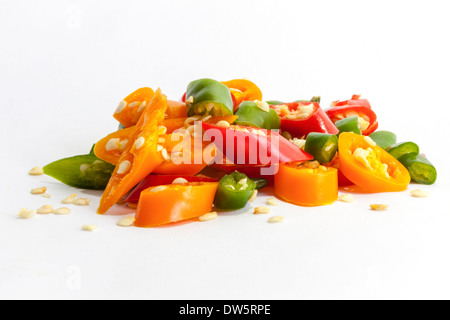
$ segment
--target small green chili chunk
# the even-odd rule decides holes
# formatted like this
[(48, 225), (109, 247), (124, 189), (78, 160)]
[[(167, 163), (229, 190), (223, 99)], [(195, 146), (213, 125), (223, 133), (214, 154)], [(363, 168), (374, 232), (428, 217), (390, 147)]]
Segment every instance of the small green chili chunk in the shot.
[(418, 155), (419, 153), (419, 147), (416, 143), (412, 142), (400, 142), (402, 143), (397, 143), (393, 145), (392, 145), (385, 150), (397, 159), (406, 154), (411, 154)]
[(362, 133), (360, 126), (359, 121), (357, 116), (351, 116), (353, 117), (348, 117), (341, 120), (335, 121), (335, 125), (339, 131), (339, 134), (343, 132), (352, 132), (361, 135)]
[(437, 173), (436, 169), (430, 161), (424, 156), (420, 154), (407, 153), (402, 156), (398, 159), (405, 167), (409, 172), (412, 180), (418, 183), (428, 185), (434, 184), (437, 178)]
[(331, 162), (336, 154), (338, 147), (338, 139), (336, 135), (331, 134), (311, 132), (307, 136), (304, 148), (304, 151), (313, 156), (319, 163), (323, 164)]
[(215, 197), (214, 204), (215, 207), (221, 210), (236, 210), (245, 207), (248, 201), (256, 188), (256, 183), (244, 174), (236, 171), (228, 175), (226, 175), (220, 180), (217, 192)]
[(270, 130), (275, 129), (280, 129), (281, 121), (279, 116), (275, 110), (270, 108), (266, 111), (261, 109), (256, 102), (250, 101), (243, 101), (239, 106), (235, 113), (235, 115), (239, 116), (235, 123), (242, 126), (249, 126), (261, 128)]
[(213, 79), (201, 79), (190, 82), (188, 85), (186, 93), (186, 103), (188, 116), (201, 115), (224, 116), (233, 114), (234, 108), (231, 92), (227, 86)]

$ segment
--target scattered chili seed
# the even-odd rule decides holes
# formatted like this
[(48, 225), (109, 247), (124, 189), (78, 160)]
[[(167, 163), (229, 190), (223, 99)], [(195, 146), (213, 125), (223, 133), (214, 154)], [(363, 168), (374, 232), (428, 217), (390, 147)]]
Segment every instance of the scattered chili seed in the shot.
[(255, 207), (254, 210), (254, 214), (266, 214), (270, 213), (270, 208), (266, 207)]
[(67, 215), (71, 213), (71, 210), (70, 209), (66, 207), (62, 207), (62, 208), (55, 209), (53, 213), (57, 215)]
[(37, 213), (40, 214), (48, 214), (53, 213), (53, 209), (54, 210), (52, 205), (47, 205), (49, 204), (41, 206), (38, 210), (37, 208)]
[(134, 216), (130, 216), (125, 218), (124, 218), (118, 221), (117, 224), (118, 226), (123, 227), (128, 227), (133, 226), (135, 219), (135, 217)]
[(35, 188), (31, 190), (31, 194), (44, 194), (46, 192), (47, 188), (44, 186), (42, 187)]
[(43, 175), (44, 173), (42, 168), (38, 167), (34, 167), (29, 171), (29, 175)]
[(274, 217), (270, 217), (267, 221), (269, 223), (275, 223), (282, 222), (284, 219), (284, 217), (280, 216), (272, 216)]
[(372, 210), (377, 211), (383, 211), (387, 210), (388, 206), (389, 205), (383, 204), (371, 204), (370, 207)]
[(203, 222), (213, 220), (217, 218), (218, 216), (217, 212), (210, 212), (208, 213), (207, 213), (199, 217), (199, 220)]
[(272, 206), (278, 206), (279, 204), (277, 200), (273, 198), (269, 198), (266, 200), (266, 204)]
[(61, 203), (65, 204), (69, 204), (73, 203), (73, 202), (76, 198), (77, 195), (75, 194), (71, 194), (71, 195), (61, 201)]
[(417, 189), (410, 191), (410, 194), (414, 197), (421, 198), (428, 197), (429, 195), (429, 193), (423, 190)]
[(34, 217), (37, 211), (35, 210), (31, 210), (25, 207), (26, 208), (23, 208), (19, 211), (18, 216), (22, 219), (29, 219)]
[(338, 197), (339, 202), (340, 201), (350, 203), (355, 201), (354, 196), (350, 194), (343, 194)]
[(82, 227), (82, 230), (86, 231), (90, 231), (90, 232), (94, 231), (98, 229), (98, 226), (91, 224), (87, 225), (83, 225)]

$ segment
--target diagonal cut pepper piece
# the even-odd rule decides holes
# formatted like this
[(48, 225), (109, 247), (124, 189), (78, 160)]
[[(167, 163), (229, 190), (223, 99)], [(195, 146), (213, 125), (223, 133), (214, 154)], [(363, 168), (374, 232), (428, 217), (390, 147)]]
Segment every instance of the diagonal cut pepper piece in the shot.
[(190, 182), (182, 184), (163, 185), (149, 188), (141, 192), (136, 213), (136, 219), (134, 225), (137, 227), (149, 228), (185, 220), (196, 218), (210, 212), (213, 206), (214, 199), (218, 186), (218, 182)]
[(162, 150), (158, 150), (157, 145), (159, 136), (165, 132), (165, 128), (161, 127), (167, 107), (167, 97), (158, 89), (155, 93), (152, 99), (137, 123), (135, 132), (131, 135), (128, 144), (123, 152), (103, 194), (97, 212), (100, 214), (104, 214), (131, 189), (163, 162), (164, 158), (161, 154)]

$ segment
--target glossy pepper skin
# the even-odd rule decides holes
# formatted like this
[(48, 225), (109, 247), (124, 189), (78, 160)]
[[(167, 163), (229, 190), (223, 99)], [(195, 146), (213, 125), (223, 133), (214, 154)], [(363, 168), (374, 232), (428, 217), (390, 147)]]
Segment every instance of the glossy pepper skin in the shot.
[(283, 200), (296, 205), (305, 206), (319, 206), (331, 204), (337, 200), (338, 196), (338, 170), (334, 168), (319, 165), (311, 166), (315, 161), (300, 163), (295, 162), (282, 164), (278, 172), (275, 176), (274, 185), (274, 191), (277, 196)]
[(397, 159), (398, 159), (403, 156), (403, 155), (408, 154), (418, 155), (420, 151), (419, 147), (416, 143), (412, 142), (401, 142), (391, 145), (390, 147), (386, 148), (386, 151), (396, 158)]
[(307, 137), (304, 148), (305, 151), (314, 157), (314, 160), (316, 160), (321, 164), (325, 164), (331, 162), (334, 158), (337, 152), (338, 146), (338, 139), (336, 135), (321, 133), (311, 132)]
[(406, 153), (398, 159), (407, 169), (411, 176), (412, 180), (418, 183), (427, 185), (431, 185), (435, 183), (437, 179), (437, 171), (433, 164), (423, 155), (419, 154), (410, 153)]
[(276, 129), (280, 129), (281, 123), (280, 118), (275, 110), (269, 108), (269, 110), (267, 111), (262, 110), (255, 101), (246, 101), (241, 103), (235, 113), (238, 117), (235, 122), (236, 125), (257, 127), (259, 128), (271, 130)]
[(190, 182), (183, 184), (174, 184), (151, 187), (141, 192), (136, 213), (134, 226), (147, 228), (160, 226), (180, 221), (192, 219), (211, 212), (215, 195), (218, 187), (218, 182)]
[(186, 93), (186, 107), (188, 116), (201, 115), (224, 116), (233, 115), (234, 108), (233, 101), (230, 90), (227, 86), (213, 79), (204, 78), (190, 82), (188, 85)]
[(115, 166), (107, 162), (100, 160), (93, 152), (95, 145), (89, 154), (71, 157), (58, 160), (47, 165), (43, 169), (44, 173), (68, 185), (76, 188), (98, 190), (103, 190), (106, 186), (115, 168)]
[(218, 182), (218, 180), (212, 178), (196, 176), (174, 175), (161, 175), (152, 173), (145, 178), (125, 196), (123, 200), (126, 202), (131, 202), (135, 203), (139, 201), (140, 195), (143, 191), (149, 188), (164, 185), (171, 185), (176, 179), (180, 178), (184, 179), (189, 182)]
[(396, 159), (386, 151), (378, 146), (371, 145), (364, 136), (349, 132), (343, 132), (339, 137), (339, 168), (346, 177), (356, 185), (367, 192), (377, 193), (378, 192), (393, 192), (406, 190), (411, 180), (408, 170)]
[(249, 127), (233, 125), (227, 128), (221, 127), (207, 123), (201, 123), (205, 132), (204, 136), (210, 138), (215, 143), (218, 150), (235, 165), (255, 165), (259, 166), (274, 165), (281, 163), (293, 161), (300, 161), (313, 160), (312, 156), (303, 151), (288, 140), (274, 131)]
[(335, 124), (340, 134), (344, 132), (353, 132), (353, 133), (361, 135), (362, 133), (357, 116), (353, 116), (336, 121)]
[(256, 182), (250, 179), (244, 174), (240, 173), (236, 171), (228, 175), (226, 175), (220, 180), (214, 202), (214, 206), (221, 210), (235, 210), (243, 208), (247, 203), (257, 186)]
[[(270, 107), (275, 109), (279, 115), (281, 120), (281, 131), (286, 131), (293, 137), (301, 138), (306, 136), (311, 132), (317, 132), (335, 134), (339, 132), (335, 125), (317, 102), (294, 102), (280, 105), (271, 105)], [(305, 118), (298, 116), (292, 116), (303, 106), (313, 105), (314, 111)], [(282, 106), (287, 106), (287, 114), (281, 110)]]
[(233, 80), (221, 82), (229, 88), (233, 98), (234, 104), (234, 109), (236, 110), (242, 102), (247, 101), (262, 100), (262, 93), (260, 89), (256, 84), (249, 80), (245, 79), (235, 79)]
[(344, 119), (349, 117), (356, 116), (363, 119), (366, 127), (361, 128), (362, 133), (361, 134), (365, 135), (369, 135), (375, 131), (379, 126), (376, 113), (372, 109), (371, 105), (367, 99), (360, 99), (360, 95), (353, 95), (351, 99), (344, 101), (337, 101), (333, 102), (330, 108), (326, 110), (326, 112), (330, 119), (334, 122)]

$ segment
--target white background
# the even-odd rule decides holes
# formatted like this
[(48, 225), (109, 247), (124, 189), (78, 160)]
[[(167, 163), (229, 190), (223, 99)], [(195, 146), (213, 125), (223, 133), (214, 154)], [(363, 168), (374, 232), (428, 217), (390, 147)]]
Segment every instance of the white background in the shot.
[[(0, 125), (2, 153), (0, 171), (0, 299), (370, 299), (450, 298), (449, 219), (449, 191), (448, 149), (450, 26), (445, 1), (208, 1), (204, 0), (94, 1), (20, 1), (0, 2)], [(380, 128), (395, 131), (401, 141), (415, 141), (438, 169), (438, 181), (434, 186), (421, 188), (430, 192), (430, 198), (414, 199), (406, 192), (390, 194), (357, 195), (353, 205), (340, 202), (327, 207), (305, 208), (288, 205), (273, 208), (271, 215), (285, 215), (284, 223), (274, 225), (266, 222), (268, 216), (255, 216), (247, 212), (223, 214), (215, 221), (152, 229), (120, 228), (114, 224), (122, 217), (95, 214), (100, 193), (69, 188), (48, 177), (32, 177), (27, 175), (29, 169), (65, 157), (88, 152), (92, 144), (118, 127), (111, 115), (120, 100), (140, 86), (160, 87), (171, 99), (180, 99), (189, 81), (202, 77), (224, 80), (247, 77), (261, 87), (265, 99), (294, 100), (320, 95), (326, 108), (332, 100), (344, 100), (357, 93), (368, 99), (379, 116)], [(37, 208), (46, 203), (60, 206), (60, 200), (73, 192), (92, 199), (90, 207), (73, 207), (71, 216), (38, 216), (30, 220), (17, 219), (16, 214), (23, 207)], [(30, 188), (48, 186), (52, 199), (29, 195)], [(380, 214), (368, 210), (370, 203), (388, 203), (389, 210)], [(80, 231), (83, 224), (96, 224), (100, 229), (93, 233)], [(264, 203), (263, 195), (255, 205)]]

